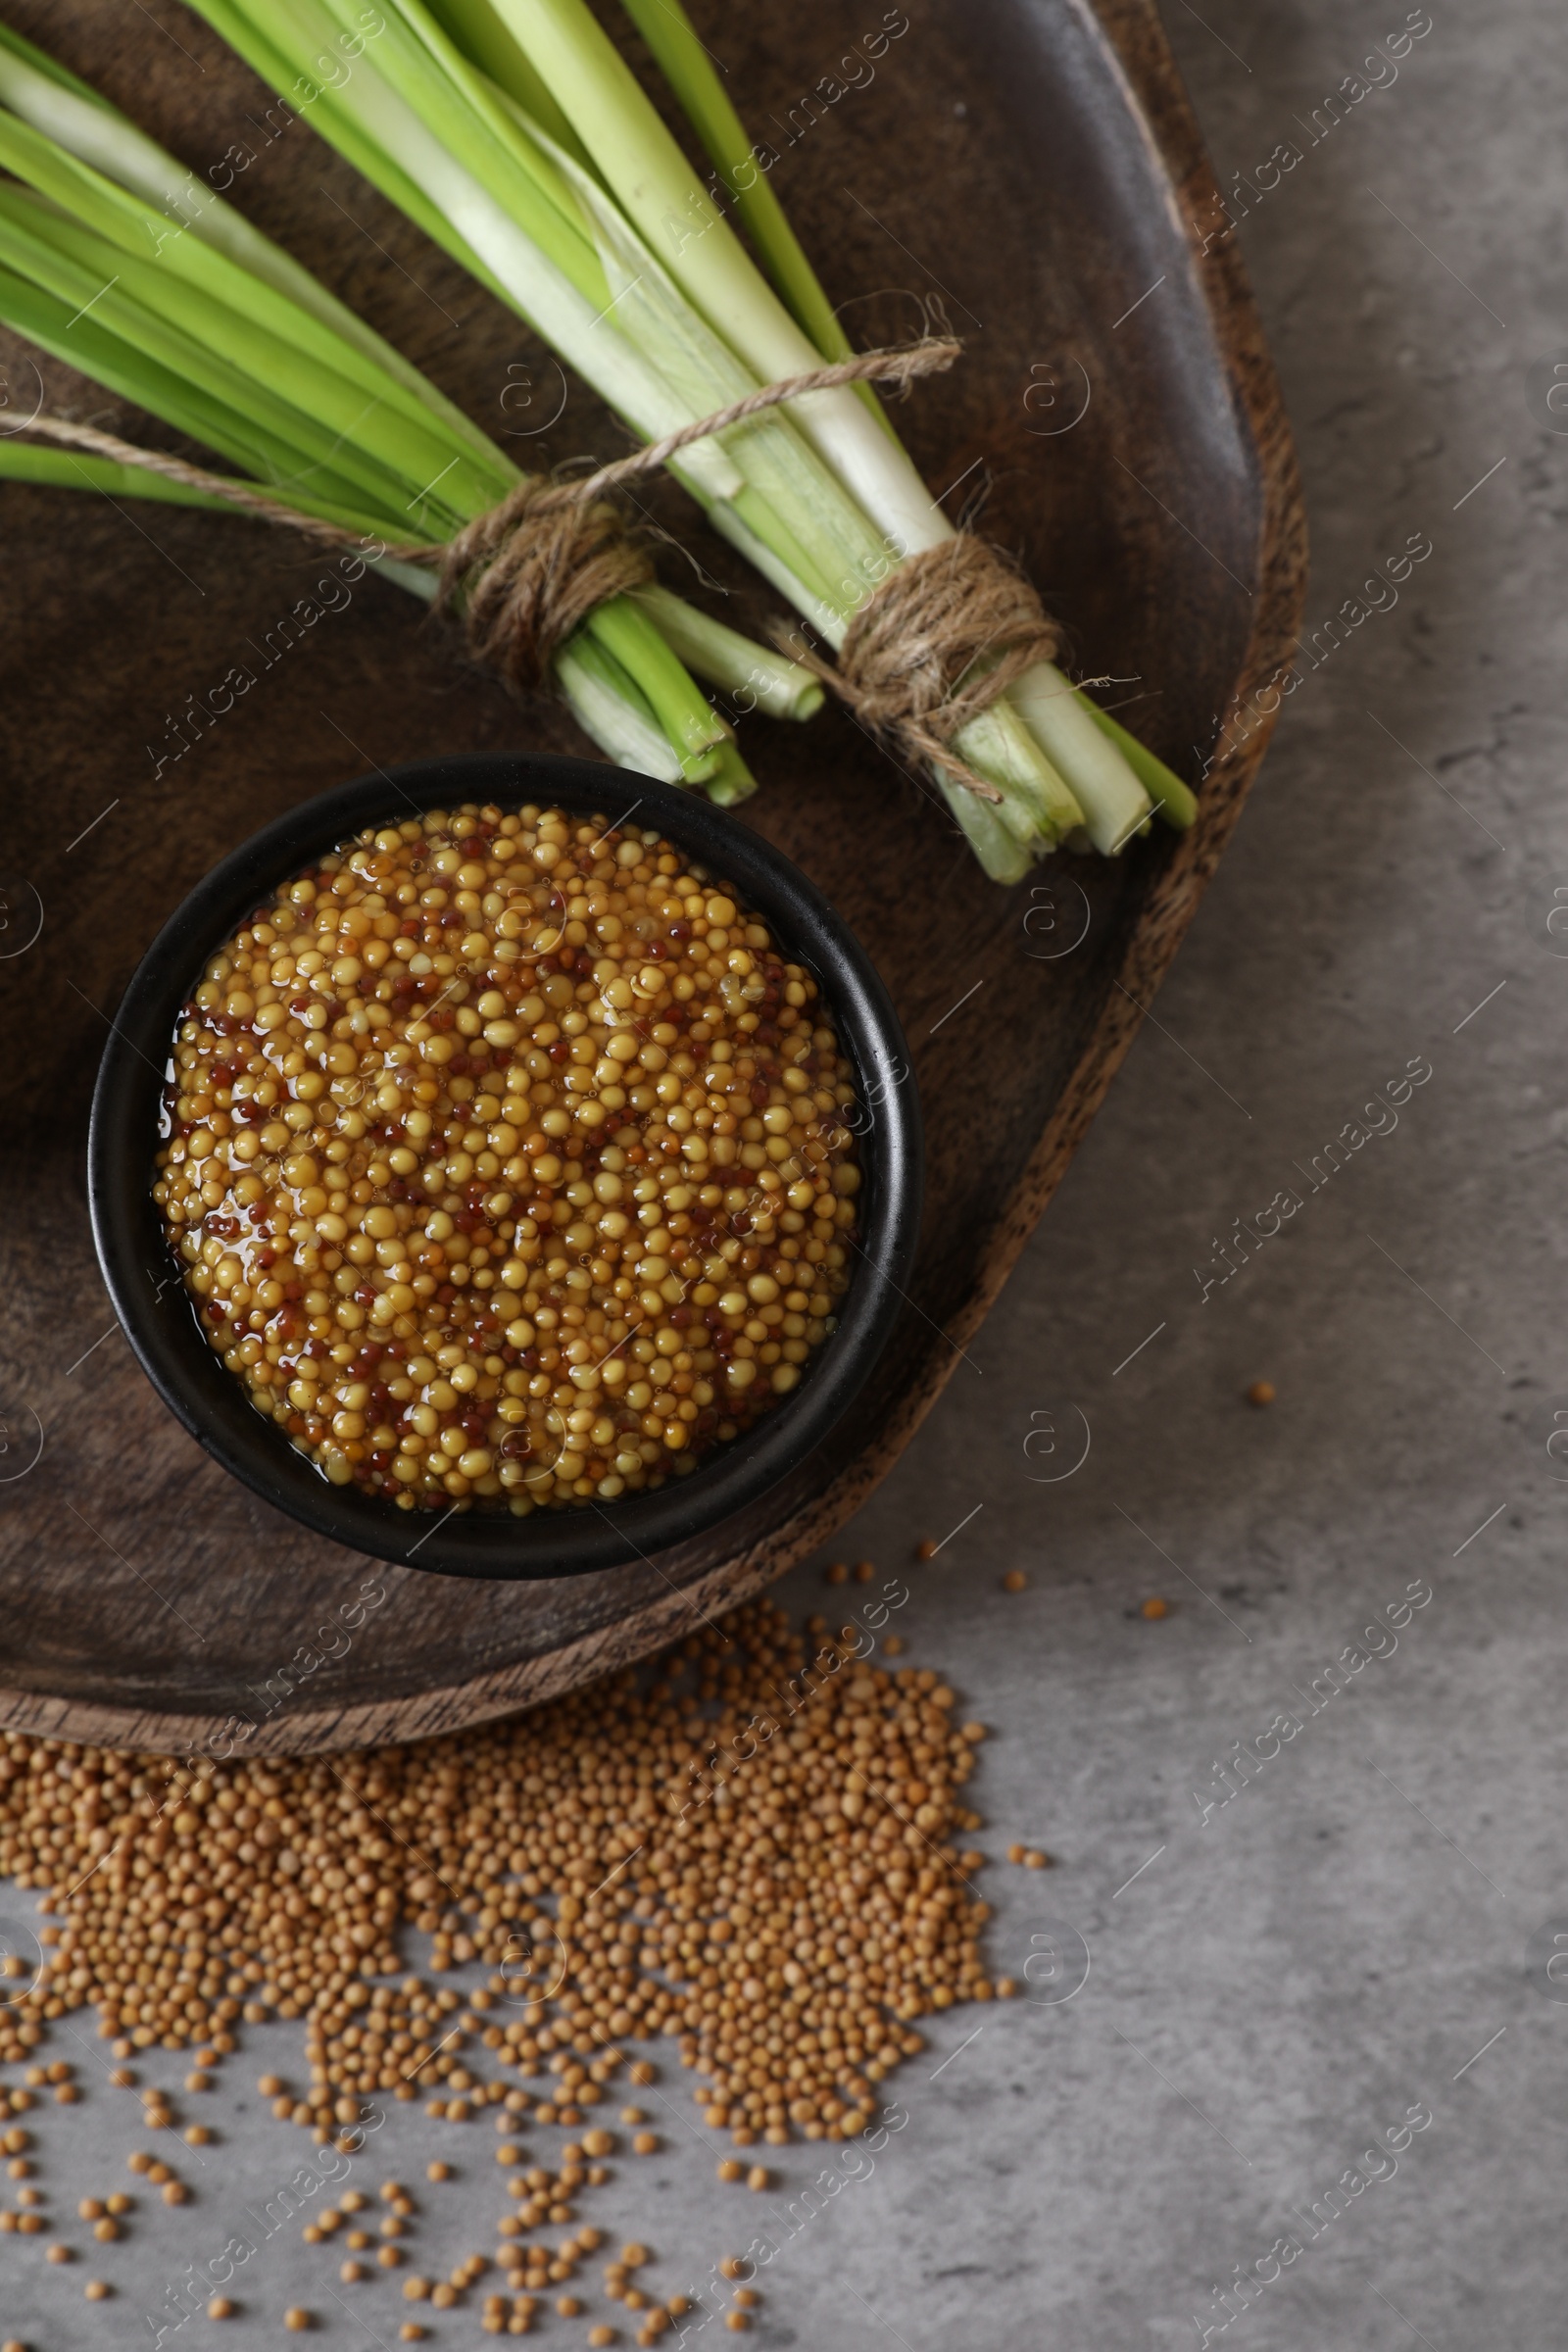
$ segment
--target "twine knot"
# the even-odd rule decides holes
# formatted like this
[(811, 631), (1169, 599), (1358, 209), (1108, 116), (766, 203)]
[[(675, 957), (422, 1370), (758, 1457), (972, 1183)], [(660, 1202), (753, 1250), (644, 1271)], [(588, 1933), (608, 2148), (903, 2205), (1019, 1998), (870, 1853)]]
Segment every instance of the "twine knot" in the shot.
[(823, 680), (872, 732), (910, 755), (929, 760), (954, 780), (986, 800), (1000, 802), (1003, 794), (951, 748), (954, 737), (1000, 699), (1034, 663), (1054, 659), (1061, 637), (1026, 577), (1002, 551), (966, 531), (959, 534), (905, 560), (874, 592), (850, 624), (835, 665), (805, 646), (795, 631), (775, 630), (776, 641)]
[(458, 608), (470, 655), (520, 694), (546, 686), (556, 652), (601, 604), (654, 579), (654, 565), (647, 548), (634, 536), (621, 511), (603, 500), (563, 499), (548, 483), (533, 477), (517, 485), (501, 503), (466, 524), (441, 552), (438, 609)]

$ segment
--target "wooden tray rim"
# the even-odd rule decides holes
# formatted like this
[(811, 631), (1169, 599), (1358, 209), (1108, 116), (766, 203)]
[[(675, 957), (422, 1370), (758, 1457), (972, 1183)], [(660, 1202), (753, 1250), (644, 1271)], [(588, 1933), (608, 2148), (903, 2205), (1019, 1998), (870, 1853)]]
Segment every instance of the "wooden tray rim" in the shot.
[[(1290, 662), (1306, 587), (1306, 533), (1299, 476), (1283, 405), (1239, 250), (1233, 239), (1211, 247), (1198, 232), (1200, 218), (1214, 219), (1219, 190), (1152, 0), (1069, 0), (1106, 48), (1128, 106), (1173, 194), (1171, 208), (1255, 456), (1261, 494), (1255, 590), (1247, 651), (1193, 827), (1170, 855), (1130, 939), (1113, 986), (998, 1224), (980, 1280), (947, 1332), (959, 1348), (973, 1338), (1010, 1272), (1102, 1100), (1179, 946), (1243, 808), (1276, 722), (1262, 699)], [(957, 1357), (953, 1349), (929, 1356), (926, 1377), (906, 1392), (898, 1418), (827, 1487), (762, 1542), (632, 1614), (554, 1650), (416, 1693), (283, 1713), (243, 1740), (244, 1756), (324, 1752), (434, 1737), (518, 1711), (633, 1661), (758, 1592), (827, 1539), (871, 1494), (942, 1394)], [(195, 1755), (235, 1753), (234, 1718), (73, 1698), (0, 1685), (0, 1728), (84, 1744)]]

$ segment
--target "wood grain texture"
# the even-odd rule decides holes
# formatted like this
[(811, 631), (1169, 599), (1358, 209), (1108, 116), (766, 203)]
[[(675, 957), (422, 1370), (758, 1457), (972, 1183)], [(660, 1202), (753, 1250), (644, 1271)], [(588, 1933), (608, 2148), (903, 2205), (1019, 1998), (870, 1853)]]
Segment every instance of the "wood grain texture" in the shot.
[[(511, 1711), (642, 1654), (779, 1575), (857, 1509), (931, 1409), (1080, 1142), (1236, 823), (1270, 729), (1268, 682), (1288, 663), (1305, 579), (1304, 529), (1289, 431), (1235, 246), (1202, 246), (1218, 216), (1211, 174), (1155, 13), (1146, 0), (935, 0), (887, 50), (868, 84), (828, 98), (838, 58), (877, 18), (837, 1), (731, 15), (710, 0), (698, 12), (761, 135), (778, 143), (777, 184), (858, 343), (889, 340), (944, 317), (968, 342), (966, 362), (901, 411), (900, 427), (952, 513), (988, 485), (987, 526), (1027, 561), (1084, 673), (1124, 677), (1130, 723), (1202, 790), (1196, 829), (1136, 844), (1120, 862), (1058, 859), (1010, 893), (987, 883), (921, 779), (903, 776), (837, 712), (801, 731), (749, 720), (742, 740), (764, 788), (744, 814), (809, 871), (867, 944), (912, 1043), (929, 1141), (927, 1226), (909, 1302), (880, 1370), (846, 1422), (789, 1483), (707, 1541), (609, 1574), (516, 1588), (378, 1567), (306, 1535), (222, 1475), (161, 1408), (111, 1321), (87, 1235), (82, 1164), (86, 1104), (106, 1021), (142, 948), (190, 885), (226, 848), (297, 799), (372, 766), (442, 750), (584, 748), (561, 710), (511, 705), (398, 590), (372, 580), (285, 653), (268, 635), (323, 565), (248, 521), (4, 487), (4, 657), (12, 791), (6, 865), (22, 937), (30, 884), (44, 911), (36, 944), (0, 961), (4, 1321), (0, 1352), (0, 1723), (111, 1744), (300, 1752), (425, 1736)], [(4, 0), (8, 19), (87, 74), (200, 172), (248, 147), (230, 195), (418, 362), (527, 464), (616, 454), (623, 438), (520, 329), (295, 121), (264, 138), (268, 100), (240, 66), (172, 0), (151, 20), (93, 0)], [(664, 484), (648, 502), (740, 626), (759, 626), (769, 600)], [(163, 428), (49, 363), (44, 393), (62, 411), (169, 446)], [(240, 662), (257, 683), (175, 760), (171, 722)], [(343, 1656), (309, 1667), (324, 1616), (373, 1576), (379, 1594)], [(13, 403), (30, 396), (29, 355), (4, 353)]]

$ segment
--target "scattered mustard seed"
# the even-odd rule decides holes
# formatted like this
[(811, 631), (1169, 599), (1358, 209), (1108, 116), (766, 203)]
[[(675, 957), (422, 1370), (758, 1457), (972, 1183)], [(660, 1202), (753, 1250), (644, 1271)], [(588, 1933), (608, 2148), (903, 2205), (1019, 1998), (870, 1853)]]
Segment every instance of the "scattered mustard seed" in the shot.
[[(298, 2097), (274, 2075), (259, 2078), (260, 2094), (318, 2142), (354, 2153), (366, 2097), (419, 2098), (439, 2084), (444, 2110), (494, 2111), (511, 2205), (494, 2257), (514, 2293), (565, 2291), (599, 2234), (581, 2230), (551, 2246), (511, 2242), (575, 2222), (575, 2199), (604, 2180), (617, 2135), (587, 2120), (600, 2102), (660, 2078), (637, 2044), (670, 2034), (708, 2127), (731, 2133), (721, 2178), (766, 2187), (770, 2175), (742, 2151), (858, 2135), (876, 2114), (886, 2077), (924, 2045), (914, 2022), (958, 2001), (1017, 1991), (983, 1975), (981, 1925), (958, 1834), (982, 1826), (961, 1800), (985, 1728), (958, 1720), (954, 1691), (929, 1670), (874, 1663), (817, 1617), (803, 1642), (772, 1604), (753, 1600), (655, 1663), (540, 1706), (521, 1724), (336, 1758), (330, 1776), (312, 1758), (173, 1761), (0, 1733), (0, 1873), (25, 1882), (60, 1921), (38, 1983), (0, 2012), (0, 2065), (27, 2066), (55, 2021), (87, 2004), (131, 2047), (231, 2054), (240, 2025), (299, 2018), (305, 2064)], [(395, 2270), (412, 2198), (394, 2180), (379, 2190), (387, 2242), (339, 2225), (367, 2201), (353, 2190), (309, 2223), (315, 2239)], [(620, 2255), (620, 2298), (651, 2341), (676, 2313), (631, 2282), (648, 2250), (632, 2243)], [(723, 1834), (710, 1845), (686, 1838), (678, 1800), (708, 1793), (717, 1773), (727, 1789)], [(545, 2168), (518, 2143), (533, 2116), (578, 2130)], [(135, 2150), (127, 2167), (175, 2205), (192, 2194), (168, 2164)], [(432, 1939), (425, 1974), (405, 1975), (392, 1936), (403, 1920)], [(178, 1905), (206, 1914), (202, 1936), (170, 1944), (148, 1936)], [(444, 2280), (439, 2305), (461, 2298), (487, 2263), (475, 2255)], [(441, 1976), (473, 1960), (500, 1972), (462, 1996)], [(515, 1956), (522, 1932), (537, 1957), (528, 1985), (518, 1986)], [(8, 2123), (0, 2146), (24, 2167), (26, 2131)], [(166, 2093), (147, 2090), (143, 2121), (172, 2120)], [(27, 2206), (0, 2220), (30, 2235), (46, 2218)], [(403, 2278), (408, 2302), (438, 2301), (424, 2278)], [(505, 2332), (526, 2332), (543, 2313), (513, 2309)], [(651, 1786), (678, 1801), (649, 1815), (641, 1790)], [(790, 1957), (761, 1970), (758, 1950), (782, 1944)]]

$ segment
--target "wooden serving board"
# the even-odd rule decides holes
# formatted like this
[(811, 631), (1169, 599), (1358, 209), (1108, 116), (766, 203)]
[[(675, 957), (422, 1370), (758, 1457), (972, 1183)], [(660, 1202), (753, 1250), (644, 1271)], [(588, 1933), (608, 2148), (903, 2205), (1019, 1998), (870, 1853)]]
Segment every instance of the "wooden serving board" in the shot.
[[(1011, 893), (987, 882), (933, 799), (833, 712), (802, 731), (752, 718), (741, 740), (764, 787), (744, 815), (800, 860), (860, 935), (893, 992), (912, 1045), (930, 1142), (925, 1240), (907, 1309), (877, 1376), (832, 1443), (747, 1517), (653, 1563), (553, 1584), (485, 1585), (370, 1564), (277, 1517), (212, 1464), (159, 1404), (111, 1320), (87, 1232), (82, 1143), (96, 1058), (126, 975), (173, 905), (223, 851), (296, 800), (372, 766), (445, 750), (584, 747), (559, 709), (517, 709), (392, 586), (370, 580), (284, 651), (275, 627), (323, 565), (248, 520), (3, 486), (7, 928), (0, 931), (0, 1228), (7, 1255), (0, 1342), (0, 1723), (75, 1740), (169, 1749), (235, 1740), (230, 1717), (251, 1719), (240, 1751), (300, 1751), (424, 1736), (510, 1711), (640, 1655), (786, 1569), (860, 1504), (928, 1412), (1057, 1183), (1195, 911), (1261, 758), (1268, 718), (1237, 719), (1289, 658), (1304, 580), (1304, 528), (1288, 426), (1234, 246), (1203, 241), (1221, 220), (1210, 171), (1153, 8), (1144, 0), (931, 0), (909, 19), (859, 0), (734, 12), (702, 0), (697, 11), (756, 131), (777, 143), (779, 187), (857, 342), (888, 341), (943, 317), (969, 344), (966, 362), (900, 412), (916, 459), (955, 512), (989, 477), (988, 528), (1023, 555), (1086, 672), (1133, 676), (1131, 723), (1202, 789), (1197, 828), (1137, 843), (1119, 862), (1059, 859)], [(101, 0), (0, 0), (8, 18), (87, 76), (298, 254), (530, 465), (618, 453), (624, 437), (521, 330), (293, 119), (173, 0), (151, 16)], [(664, 484), (650, 504), (754, 628), (770, 601)], [(43, 368), (51, 405), (167, 446), (167, 432), (64, 369)], [(240, 662), (258, 682), (176, 758), (178, 718)], [(3, 354), (12, 412), (32, 405), (29, 356)], [(372, 1575), (379, 1599), (319, 1635)]]

